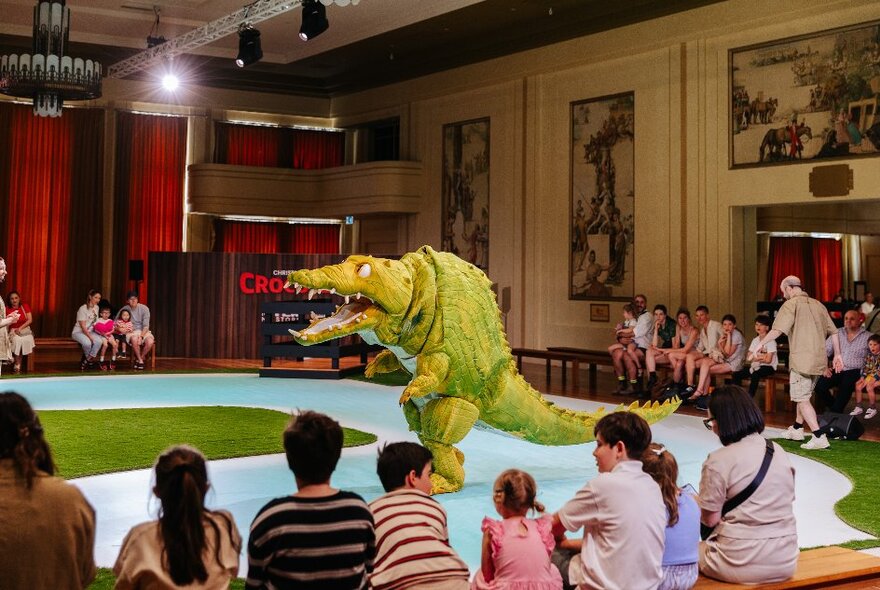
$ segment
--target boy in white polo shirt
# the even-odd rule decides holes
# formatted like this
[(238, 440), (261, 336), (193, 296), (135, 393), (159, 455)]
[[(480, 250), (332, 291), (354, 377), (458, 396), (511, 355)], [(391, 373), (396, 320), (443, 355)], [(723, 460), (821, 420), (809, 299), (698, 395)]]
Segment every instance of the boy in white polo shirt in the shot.
[[(662, 579), (662, 564), (667, 516), (659, 486), (642, 469), (640, 458), (651, 441), (650, 427), (644, 419), (633, 413), (623, 411), (606, 415), (595, 426), (597, 446), (593, 453), (600, 474), (588, 483), (553, 516), (553, 531), (557, 541), (557, 548), (553, 554), (553, 562), (559, 567), (567, 587), (600, 588), (607, 590), (645, 590), (657, 588)], [(575, 531), (584, 528), (584, 539), (565, 539), (564, 530)]]

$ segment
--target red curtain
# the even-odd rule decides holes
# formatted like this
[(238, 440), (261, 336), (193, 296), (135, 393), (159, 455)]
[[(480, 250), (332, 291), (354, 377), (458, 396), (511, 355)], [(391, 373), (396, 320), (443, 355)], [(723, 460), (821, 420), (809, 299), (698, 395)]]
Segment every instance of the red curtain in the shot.
[(339, 244), (340, 226), (336, 224), (293, 224), (288, 226), (289, 230), (285, 237), (284, 248), (285, 252), (301, 254), (339, 254)]
[(779, 296), (779, 285), (786, 276), (794, 275), (802, 279), (805, 290), (821, 301), (830, 301), (841, 288), (842, 280), (842, 249), (840, 241), (828, 238), (790, 237), (771, 237), (769, 254), (768, 269), (767, 300), (771, 300)]
[(292, 167), (296, 169), (317, 169), (335, 167), (344, 165), (345, 136), (343, 132), (328, 132), (324, 131), (293, 129), (293, 154)]
[(128, 279), (128, 260), (145, 260), (145, 273), (143, 283), (138, 286), (141, 301), (148, 304), (148, 253), (152, 251), (181, 251), (183, 238), (184, 189), (187, 119), (182, 117), (159, 116), (120, 112), (117, 116), (117, 150), (114, 216), (114, 276), (119, 277), (118, 283), (126, 288), (114, 292), (115, 302), (122, 300), (125, 290), (135, 285), (128, 281), (123, 283), (121, 279)]
[(831, 301), (842, 288), (842, 246), (841, 241), (833, 239), (813, 239), (811, 244), (814, 281), (812, 296), (821, 301)]
[(0, 107), (0, 149), (3, 155), (0, 167), (0, 226), (3, 230), (0, 242), (9, 271), (4, 291), (18, 290), (33, 312), (34, 330), (37, 335), (46, 337), (68, 335), (74, 323), (75, 308), (85, 300), (88, 289), (100, 289), (103, 242), (102, 190), (103, 164), (103, 111), (96, 109), (65, 109), (61, 118), (34, 117), (31, 107), (4, 103)]
[(299, 224), (253, 222), (226, 220), (220, 219), (215, 222), (215, 252), (280, 253), (310, 254), (315, 253), (339, 254), (339, 224)]
[(215, 224), (215, 235), (214, 252), (240, 252), (273, 254), (282, 251), (279, 247), (279, 226), (283, 224), (224, 220), (217, 220)]
[(285, 130), (277, 127), (264, 127), (248, 125), (217, 123), (215, 127), (215, 162), (225, 164), (270, 167), (284, 167), (290, 160), (289, 140), (285, 137)]

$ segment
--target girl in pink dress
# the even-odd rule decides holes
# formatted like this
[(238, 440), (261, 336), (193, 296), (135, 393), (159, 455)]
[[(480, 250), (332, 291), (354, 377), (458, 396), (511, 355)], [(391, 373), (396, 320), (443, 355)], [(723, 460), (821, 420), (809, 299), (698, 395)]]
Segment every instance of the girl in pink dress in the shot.
[(536, 484), (531, 475), (519, 470), (511, 469), (503, 472), (495, 482), (493, 498), (497, 512), (504, 520), (498, 521), (487, 517), (482, 521), (483, 538), (481, 566), (472, 583), (472, 590), (498, 589), (511, 590), (561, 590), (562, 580), (559, 571), (550, 561), (550, 556), (555, 544), (551, 531), (551, 519), (548, 514), (535, 519), (525, 518), (530, 509), (543, 514), (544, 508), (536, 499)]

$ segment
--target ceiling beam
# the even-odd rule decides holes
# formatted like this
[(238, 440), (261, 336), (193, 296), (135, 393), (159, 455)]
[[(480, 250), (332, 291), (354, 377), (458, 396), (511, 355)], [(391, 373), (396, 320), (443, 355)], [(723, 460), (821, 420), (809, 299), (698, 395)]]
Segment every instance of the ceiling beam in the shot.
[(289, 11), (302, 5), (302, 0), (257, 0), (257, 1), (232, 13), (191, 31), (111, 65), (106, 72), (105, 78), (124, 78), (136, 72), (146, 69), (164, 60), (208, 44), (238, 31), (239, 27), (244, 24), (255, 24), (269, 19)]

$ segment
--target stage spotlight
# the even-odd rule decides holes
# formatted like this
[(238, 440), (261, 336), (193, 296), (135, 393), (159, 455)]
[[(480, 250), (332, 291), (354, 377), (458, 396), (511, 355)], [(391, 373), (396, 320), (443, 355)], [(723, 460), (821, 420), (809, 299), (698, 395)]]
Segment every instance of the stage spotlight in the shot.
[(238, 67), (244, 67), (257, 62), (264, 56), (261, 48), (260, 31), (249, 26), (244, 26), (239, 29), (239, 51), (235, 62)]
[(317, 0), (305, 0), (302, 9), (302, 23), (299, 34), (300, 38), (304, 41), (310, 40), (318, 36), (329, 28), (329, 23), (326, 14), (326, 9), (324, 5)]
[(168, 91), (172, 92), (176, 90), (179, 86), (179, 79), (173, 74), (166, 74), (162, 80), (162, 84), (164, 88)]

